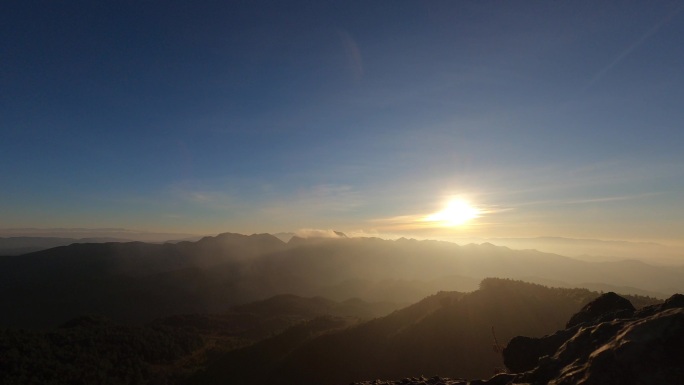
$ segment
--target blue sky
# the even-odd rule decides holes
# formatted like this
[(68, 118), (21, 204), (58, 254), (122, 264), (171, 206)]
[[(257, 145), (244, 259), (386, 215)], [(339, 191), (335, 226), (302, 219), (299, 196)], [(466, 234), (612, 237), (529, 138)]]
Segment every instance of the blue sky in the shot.
[[(553, 236), (677, 242), (684, 241), (684, 44), (684, 4), (680, 1), (626, 2), (403, 2), (324, 2), (25, 1), (0, 5), (0, 133), (0, 228), (35, 227), (119, 227), (142, 230), (193, 233), (294, 231), (303, 228), (337, 229), (357, 234), (408, 235), (423, 237), (516, 237)], [(461, 197), (480, 209), (482, 214), (466, 226), (425, 228), (409, 222), (440, 210), (451, 197)]]

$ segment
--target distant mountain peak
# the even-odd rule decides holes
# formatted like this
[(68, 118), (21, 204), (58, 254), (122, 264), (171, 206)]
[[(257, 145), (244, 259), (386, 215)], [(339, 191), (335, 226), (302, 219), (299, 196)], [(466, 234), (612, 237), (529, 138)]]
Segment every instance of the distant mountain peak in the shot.
[(256, 233), (248, 235), (237, 233), (225, 232), (227, 233), (221, 233), (215, 236), (208, 236), (201, 239), (200, 241), (218, 240), (225, 241), (233, 241), (238, 242), (253, 241), (270, 242), (280, 244), (285, 243), (280, 239), (272, 234), (264, 233)]

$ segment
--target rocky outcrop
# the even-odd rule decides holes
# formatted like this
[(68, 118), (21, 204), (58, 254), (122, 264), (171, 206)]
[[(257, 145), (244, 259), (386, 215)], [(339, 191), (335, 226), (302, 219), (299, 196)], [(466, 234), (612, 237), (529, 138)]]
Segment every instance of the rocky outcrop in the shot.
[(552, 355), (576, 332), (577, 328), (562, 330), (543, 338), (535, 338), (523, 336), (518, 336), (512, 339), (502, 352), (504, 364), (509, 371), (515, 373), (519, 373), (534, 369), (537, 365), (540, 357), (548, 356)]
[(609, 292), (601, 295), (593, 301), (584, 306), (579, 312), (572, 316), (566, 325), (566, 328), (571, 328), (580, 324), (590, 322), (597, 322), (606, 321), (618, 318), (625, 318), (631, 316), (636, 309), (629, 301), (613, 292)]
[[(511, 371), (526, 372), (517, 375), (512, 384), (518, 383), (567, 385), (654, 384), (684, 384), (684, 349), (684, 295), (675, 295), (662, 304), (649, 306), (636, 311), (627, 300), (613, 293), (607, 293), (588, 304), (569, 321), (567, 329), (539, 339), (513, 339), (504, 351), (505, 363)], [(529, 363), (536, 360), (535, 366), (529, 369)]]
[(679, 308), (684, 308), (684, 295), (680, 294), (675, 294), (669, 298), (665, 301), (663, 303), (644, 307), (645, 308), (640, 309), (635, 312), (635, 317), (639, 317), (641, 318), (653, 315), (657, 313), (668, 309)]
[(610, 291), (600, 296), (586, 305), (567, 322), (565, 330), (558, 331), (552, 335), (541, 338), (535, 338), (520, 336), (513, 338), (502, 352), (505, 366), (512, 372), (517, 373), (529, 371), (535, 368), (540, 357), (553, 355), (561, 346), (577, 332), (579, 326), (589, 323), (596, 323), (633, 316), (635, 309), (632, 304), (626, 299)]
[(517, 384), (540, 385), (544, 384), (563, 385), (631, 385), (654, 384), (684, 384), (684, 295), (676, 294), (663, 303), (635, 310), (629, 301), (613, 293), (607, 293), (593, 301), (572, 317), (566, 329), (541, 338), (515, 337), (504, 350), (505, 364), (511, 373), (503, 373), (486, 380), (447, 379), (438, 377), (426, 378), (412, 378), (396, 381), (383, 382), (378, 380), (360, 383), (366, 385), (374, 384), (411, 385), (423, 384), (466, 385), (510, 385)]
[(469, 381), (464, 379), (452, 378), (444, 378), (437, 376), (427, 378), (423, 376), (417, 377), (410, 377), (399, 380), (390, 381), (376, 380), (359, 382), (351, 385), (503, 385), (512, 384), (516, 376), (512, 374), (503, 373), (495, 376), (487, 380), (473, 380)]
[(684, 350), (684, 308), (666, 310), (642, 319), (624, 319), (601, 323), (581, 328), (552, 356), (543, 357), (535, 369), (520, 376), (516, 382), (539, 384), (552, 382), (557, 385), (640, 384), (684, 384)]

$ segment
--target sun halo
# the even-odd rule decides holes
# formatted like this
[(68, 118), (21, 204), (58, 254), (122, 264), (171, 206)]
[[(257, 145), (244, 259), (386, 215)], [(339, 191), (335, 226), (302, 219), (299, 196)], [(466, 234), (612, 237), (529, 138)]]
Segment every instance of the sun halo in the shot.
[(456, 199), (450, 201), (444, 209), (438, 212), (431, 214), (424, 218), (424, 221), (429, 222), (437, 223), (441, 226), (447, 227), (451, 227), (463, 225), (479, 216), (480, 210), (474, 207), (464, 200)]

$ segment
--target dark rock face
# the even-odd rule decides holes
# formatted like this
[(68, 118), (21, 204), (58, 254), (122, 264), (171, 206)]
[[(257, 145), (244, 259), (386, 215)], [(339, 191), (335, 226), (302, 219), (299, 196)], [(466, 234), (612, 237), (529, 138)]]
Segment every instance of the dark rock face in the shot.
[(512, 383), (546, 384), (552, 382), (557, 385), (666, 384), (684, 384), (684, 309), (684, 296), (676, 294), (662, 304), (650, 306), (636, 311), (627, 300), (612, 293), (607, 293), (588, 304), (568, 322), (569, 327), (552, 335), (536, 339), (523, 337), (514, 338), (504, 351), (504, 359), (509, 370), (520, 373)]
[(378, 380), (359, 382), (352, 385), (505, 385), (512, 384), (516, 376), (513, 374), (503, 373), (492, 377), (488, 380), (473, 380), (469, 381), (464, 379), (444, 378), (437, 376), (429, 378), (422, 376), (418, 377), (406, 378), (400, 380), (388, 381)]
[(631, 316), (635, 310), (634, 306), (626, 299), (613, 292), (609, 292), (600, 296), (593, 301), (586, 305), (568, 321), (565, 328), (571, 328), (582, 323), (601, 321), (605, 321), (617, 318), (622, 318)]
[(579, 325), (590, 322), (594, 323), (632, 316), (635, 309), (628, 300), (612, 292), (602, 295), (586, 305), (577, 313), (572, 316), (565, 329), (557, 332), (552, 335), (539, 338), (520, 336), (513, 338), (502, 352), (505, 366), (512, 372), (519, 373), (534, 369), (537, 365), (539, 358), (552, 355), (570, 338), (575, 334)]
[(558, 331), (552, 335), (541, 338), (534, 338), (523, 336), (514, 337), (504, 349), (502, 353), (504, 361), (504, 365), (513, 373), (519, 373), (531, 370), (537, 366), (539, 358), (545, 356), (553, 355), (563, 343), (565, 343), (576, 332), (576, 328)]
[(395, 384), (410, 385), (436, 383), (448, 385), (541, 385), (545, 384), (564, 385), (634, 385), (657, 384), (684, 384), (684, 295), (676, 294), (663, 303), (646, 307), (637, 311), (627, 300), (613, 293), (607, 293), (587, 305), (568, 322), (568, 328), (541, 338), (515, 337), (504, 350), (504, 361), (511, 373), (500, 374), (487, 380), (472, 380), (436, 378), (429, 380), (422, 378), (383, 382), (365, 382), (359, 384)]
[(581, 328), (553, 356), (542, 359), (538, 367), (519, 376), (514, 383), (546, 384), (553, 380), (556, 385), (601, 385), (674, 384), (684, 384), (684, 349), (684, 308), (669, 309), (642, 319), (622, 319)]
[(660, 304), (653, 305), (645, 307), (636, 311), (634, 317), (638, 317), (641, 318), (653, 315), (657, 313), (668, 309), (679, 308), (684, 308), (684, 295), (680, 294), (675, 294), (664, 302)]

